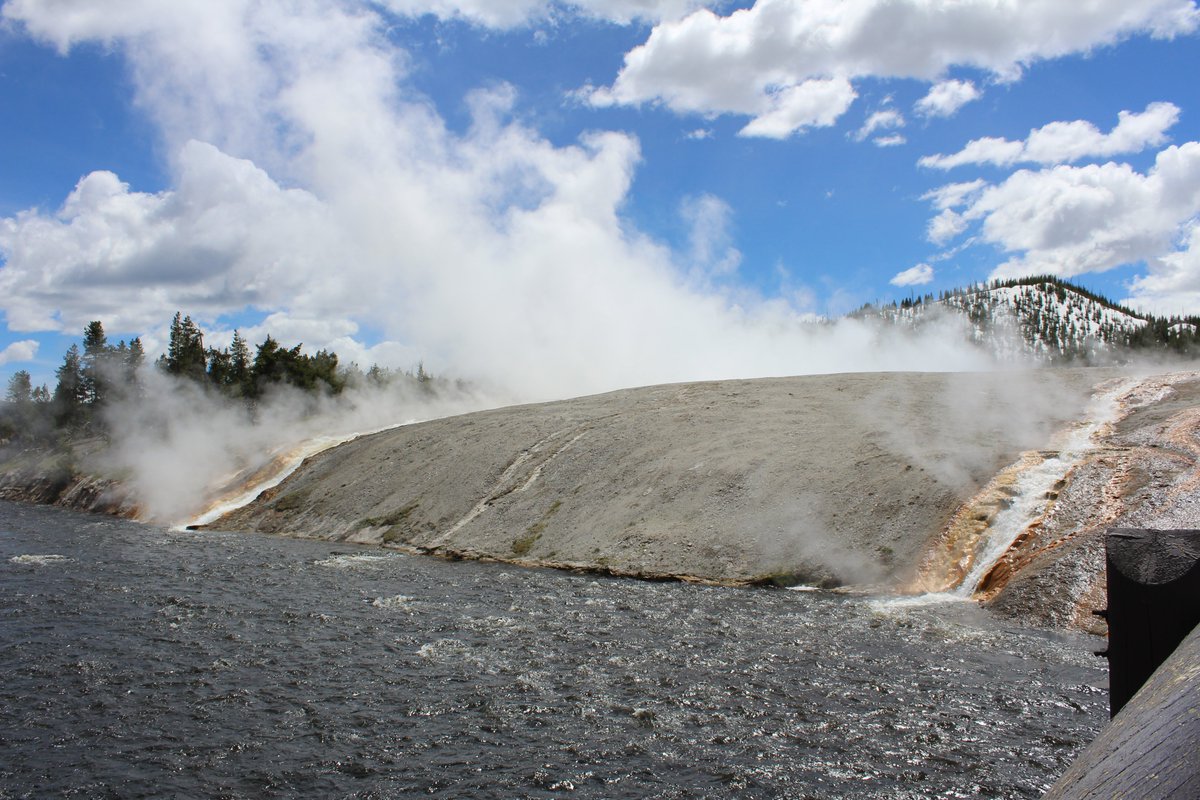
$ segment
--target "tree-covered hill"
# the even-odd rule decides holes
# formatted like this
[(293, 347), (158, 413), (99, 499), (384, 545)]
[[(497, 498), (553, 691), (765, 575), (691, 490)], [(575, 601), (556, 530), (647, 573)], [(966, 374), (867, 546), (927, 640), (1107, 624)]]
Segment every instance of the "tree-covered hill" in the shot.
[(893, 325), (921, 326), (948, 313), (960, 316), (967, 324), (969, 338), (1004, 361), (1035, 360), (1044, 364), (1122, 363), (1153, 352), (1195, 355), (1200, 341), (1200, 317), (1158, 317), (1138, 313), (1096, 293), (1053, 276), (1036, 276), (972, 286), (912, 298), (882, 306), (866, 306), (853, 314), (862, 319), (879, 318)]

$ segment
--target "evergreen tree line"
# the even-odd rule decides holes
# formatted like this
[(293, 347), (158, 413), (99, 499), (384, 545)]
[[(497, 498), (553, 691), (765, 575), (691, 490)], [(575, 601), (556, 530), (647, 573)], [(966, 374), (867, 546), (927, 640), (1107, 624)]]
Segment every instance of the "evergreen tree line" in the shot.
[(101, 321), (91, 321), (85, 329), (82, 345), (72, 344), (64, 355), (62, 363), (56, 370), (56, 384), (52, 393), (45, 384), (34, 386), (29, 371), (19, 370), (9, 380), (5, 397), (8, 402), (0, 421), (0, 439), (19, 438), (37, 440), (49, 437), (56, 429), (71, 430), (86, 427), (92, 422), (94, 412), (118, 392), (123, 392), (138, 384), (138, 373), (145, 361), (145, 353), (139, 336), (127, 343), (123, 339), (115, 345), (109, 344)]
[(171, 324), (167, 351), (157, 360), (157, 366), (166, 373), (211, 387), (231, 397), (253, 400), (260, 398), (272, 385), (287, 384), (306, 391), (325, 391), (336, 395), (346, 387), (346, 378), (338, 368), (338, 355), (322, 349), (312, 356), (302, 353), (302, 343), (287, 349), (269, 335), (257, 346), (255, 355), (251, 358), (250, 349), (239, 330), (235, 329), (231, 346), (219, 349), (204, 346), (204, 333), (189, 317), (176, 313)]
[[(286, 385), (307, 393), (341, 394), (348, 386), (384, 387), (400, 381), (431, 392), (435, 381), (420, 363), (415, 372), (391, 370), (374, 365), (365, 373), (354, 364), (340, 369), (337, 353), (322, 349), (312, 356), (302, 352), (302, 343), (288, 348), (269, 335), (253, 352), (237, 329), (229, 348), (205, 347), (202, 329), (189, 317), (176, 313), (171, 324), (167, 350), (154, 364), (156, 370), (252, 406), (275, 386)], [(84, 330), (82, 346), (71, 344), (56, 371), (56, 384), (52, 393), (45, 384), (34, 387), (29, 371), (19, 370), (9, 380), (4, 404), (0, 405), (0, 444), (7, 440), (50, 441), (59, 433), (104, 432), (102, 409), (108, 404), (142, 397), (145, 354), (140, 337), (110, 345), (101, 321), (91, 321)]]

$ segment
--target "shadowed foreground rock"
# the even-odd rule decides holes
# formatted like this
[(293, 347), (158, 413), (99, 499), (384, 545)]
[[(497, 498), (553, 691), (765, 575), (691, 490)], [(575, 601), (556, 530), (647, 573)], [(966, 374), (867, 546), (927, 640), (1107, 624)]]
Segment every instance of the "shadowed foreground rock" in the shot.
[(858, 374), (660, 386), (545, 404), (508, 408), (423, 423), (368, 436), (313, 457), (280, 486), (210, 526), (380, 544), (443, 554), (636, 575), (735, 583), (776, 580), (830, 583), (892, 581), (907, 575), (930, 540), (963, 500), (1024, 449), (1041, 446), (1054, 427), (1081, 414), (1093, 384), (1110, 374), (1086, 370), (1047, 370), (1025, 373), (957, 374)]

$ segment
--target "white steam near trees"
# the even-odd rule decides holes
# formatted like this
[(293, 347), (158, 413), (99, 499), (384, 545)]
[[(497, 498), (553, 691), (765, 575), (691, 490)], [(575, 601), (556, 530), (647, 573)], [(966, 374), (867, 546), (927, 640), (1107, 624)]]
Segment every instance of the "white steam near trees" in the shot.
[[(271, 311), (271, 330), (304, 330), (307, 344), (337, 351), (345, 361), (411, 364), (423, 356), (432, 368), (503, 386), (515, 383), (530, 400), (664, 381), (847, 370), (977, 367), (979, 355), (941, 343), (884, 340), (855, 322), (813, 328), (807, 316), (783, 302), (707, 280), (736, 272), (738, 255), (720, 236), (694, 237), (689, 252), (675, 253), (631, 227), (621, 214), (639, 158), (638, 142), (626, 133), (595, 132), (568, 146), (556, 146), (511, 117), (515, 90), (500, 84), (470, 96), (473, 119), (466, 133), (453, 133), (406, 81), (405, 54), (383, 35), (387, 19), (371, 6), (320, 0), (283, 12), (278, 4), (257, 1), (176, 3), (163, 7), (118, 3), (101, 15), (83, 0), (63, 0), (53, 8), (18, 0), (4, 6), (7, 17), (60, 50), (95, 41), (119, 49), (130, 62), (139, 105), (158, 123), (171, 161), (172, 187), (157, 193), (139, 192), (108, 171), (86, 175), (57, 212), (27, 211), (0, 223), (0, 246), (8, 262), (0, 274), (0, 298), (11, 329), (77, 329), (95, 317), (115, 330), (143, 330), (183, 306), (204, 323), (249, 307)], [(684, 205), (688, 218), (729, 224), (727, 205), (707, 196)], [(383, 343), (365, 346), (358, 333), (364, 329), (382, 333)], [(151, 354), (163, 344), (151, 332), (145, 340)], [(232, 332), (212, 329), (215, 342)]]

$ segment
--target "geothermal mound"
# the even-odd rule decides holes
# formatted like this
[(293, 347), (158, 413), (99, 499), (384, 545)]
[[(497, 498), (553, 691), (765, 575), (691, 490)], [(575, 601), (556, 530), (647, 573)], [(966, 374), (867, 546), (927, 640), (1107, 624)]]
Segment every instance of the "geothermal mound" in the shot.
[(366, 436), (310, 458), (288, 480), (210, 526), (376, 544), (458, 557), (479, 558), (652, 577), (675, 577), (715, 582), (902, 583), (912, 578), (924, 553), (962, 504), (1023, 451), (1044, 446), (1056, 429), (1082, 415), (1094, 385), (1112, 374), (1084, 369), (978, 374), (854, 374), (657, 386), (557, 402), (500, 409), (427, 422)]

